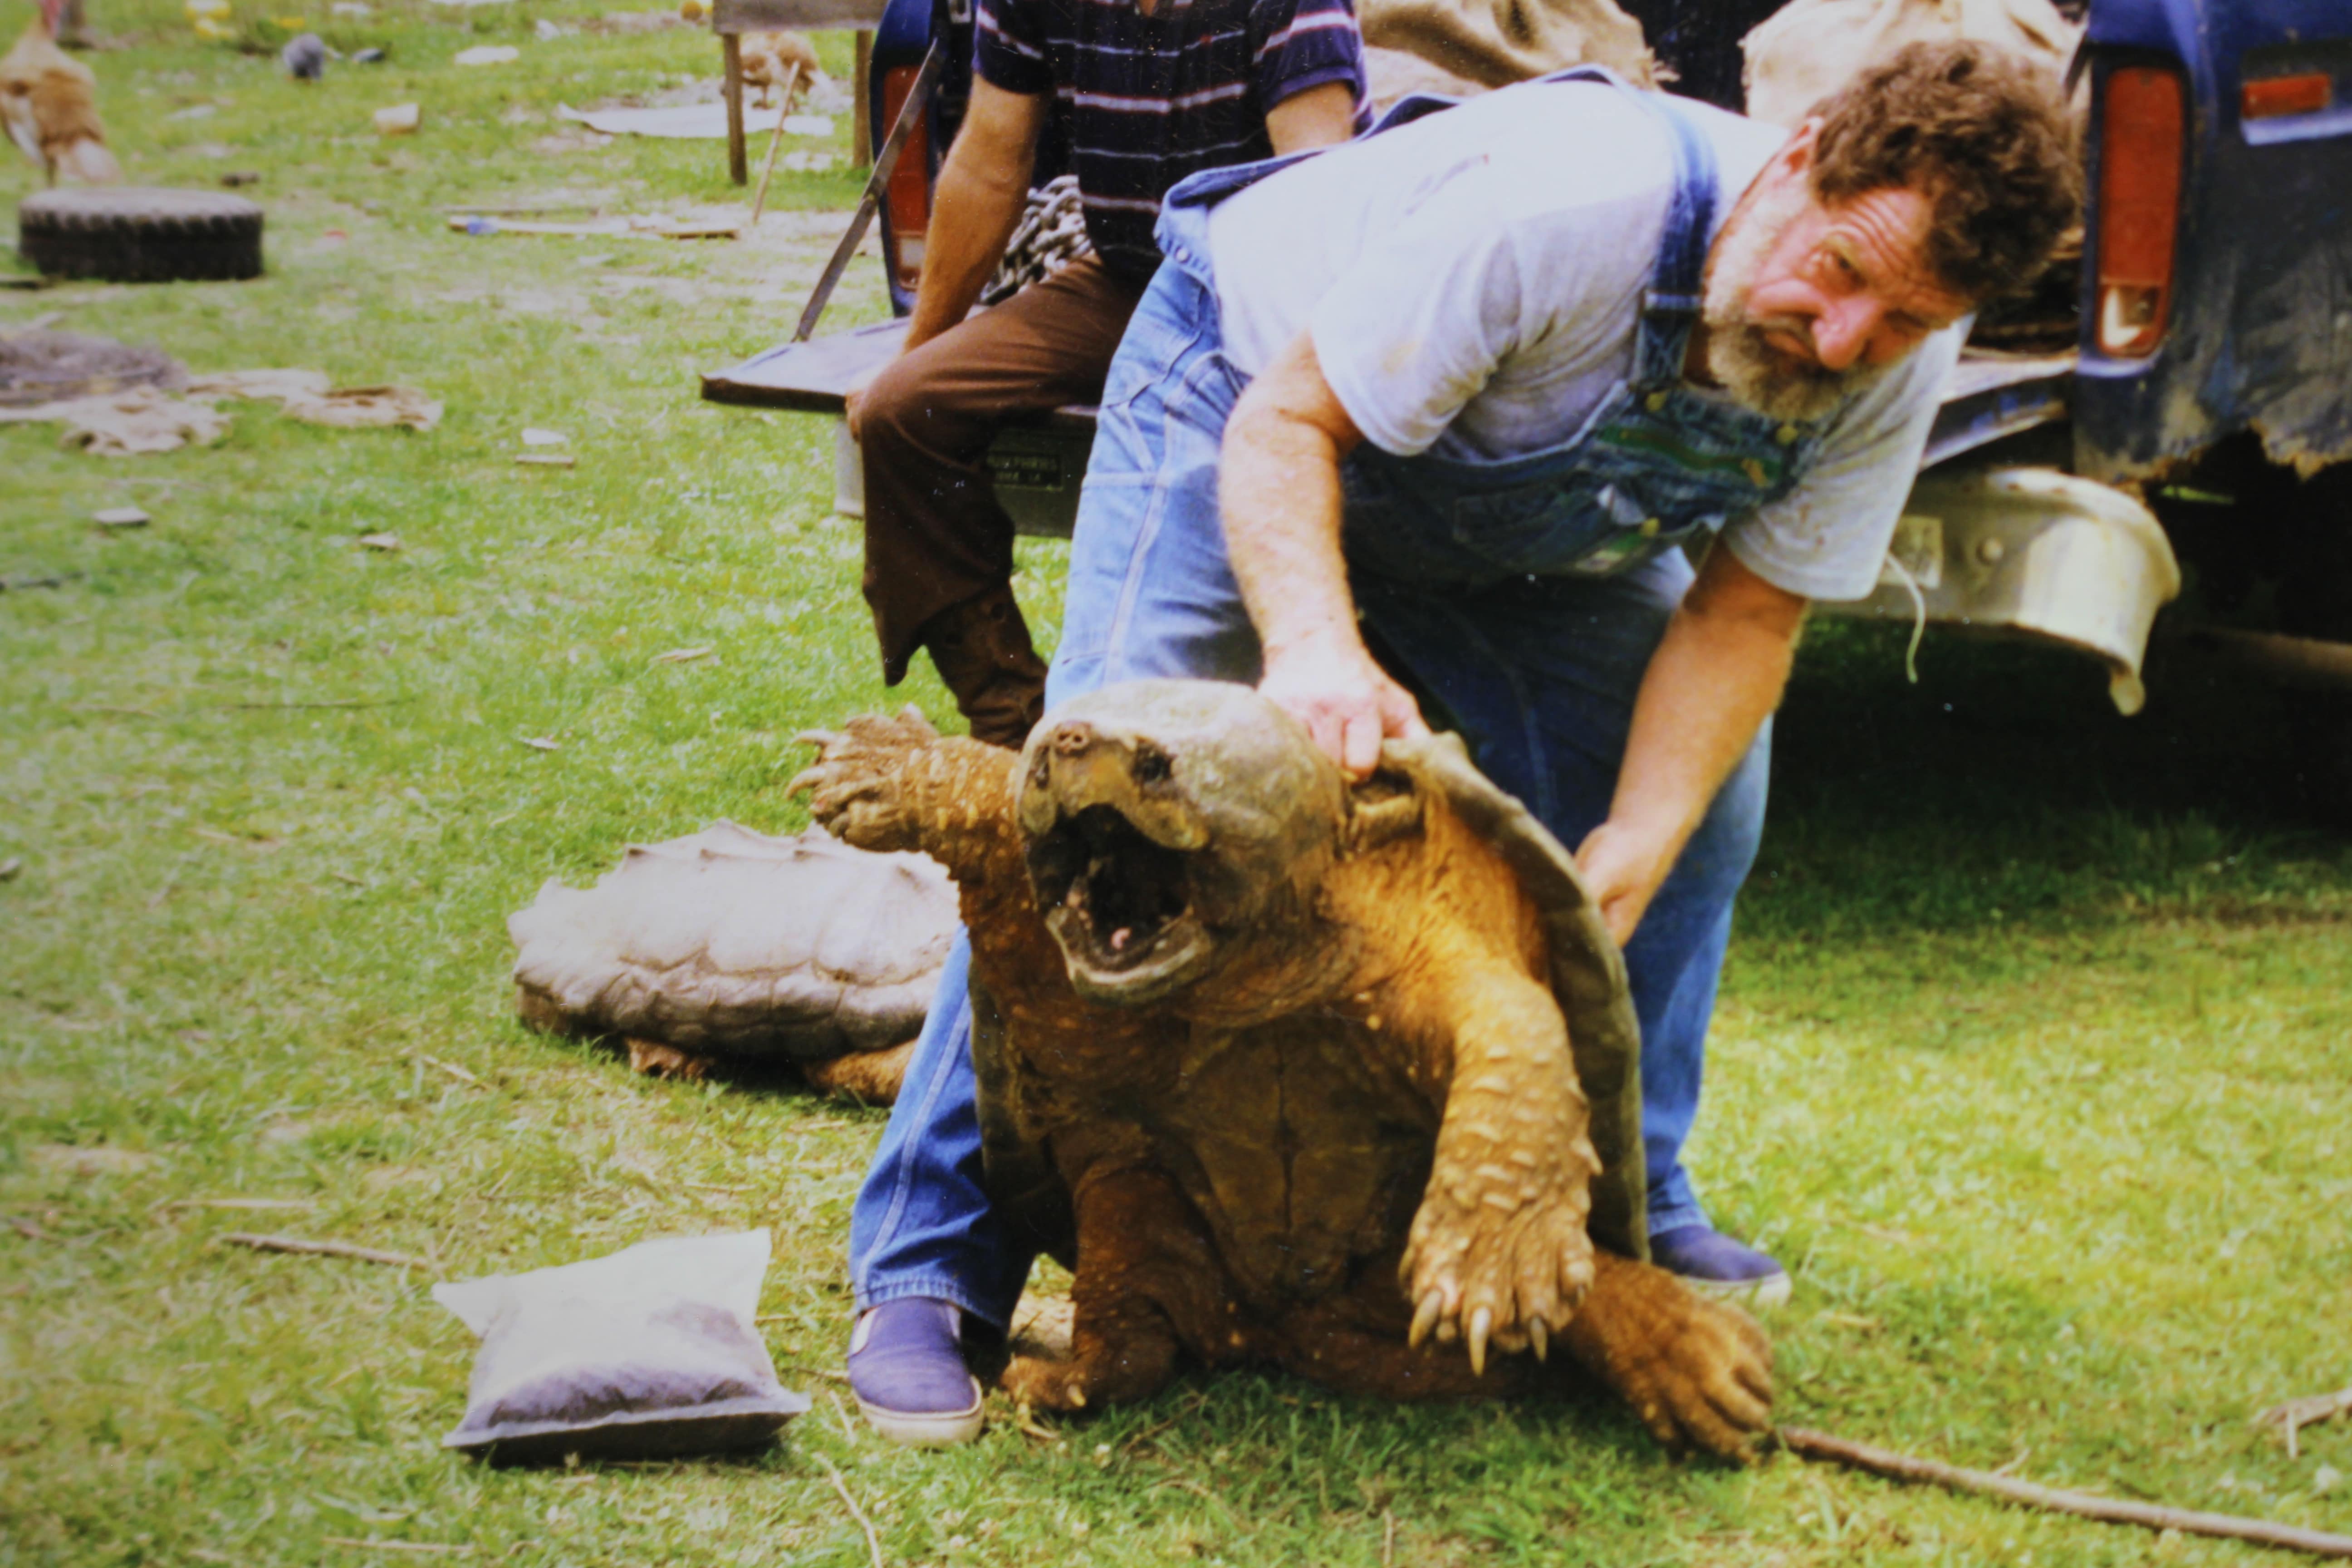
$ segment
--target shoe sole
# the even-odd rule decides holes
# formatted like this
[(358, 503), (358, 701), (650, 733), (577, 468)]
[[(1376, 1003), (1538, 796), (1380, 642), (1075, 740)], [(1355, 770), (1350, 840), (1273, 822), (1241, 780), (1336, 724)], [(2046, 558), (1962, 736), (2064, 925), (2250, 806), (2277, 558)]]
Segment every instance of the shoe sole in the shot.
[(857, 1399), (861, 1413), (877, 1433), (895, 1443), (915, 1447), (950, 1447), (971, 1441), (981, 1433), (983, 1424), (982, 1394), (977, 1380), (972, 1380), (973, 1403), (964, 1411), (941, 1413), (913, 1413), (891, 1410)]
[(1679, 1275), (1674, 1276), (1694, 1292), (1717, 1300), (1760, 1310), (1776, 1309), (1789, 1303), (1792, 1294), (1791, 1281), (1786, 1272), (1745, 1281), (1723, 1281)]

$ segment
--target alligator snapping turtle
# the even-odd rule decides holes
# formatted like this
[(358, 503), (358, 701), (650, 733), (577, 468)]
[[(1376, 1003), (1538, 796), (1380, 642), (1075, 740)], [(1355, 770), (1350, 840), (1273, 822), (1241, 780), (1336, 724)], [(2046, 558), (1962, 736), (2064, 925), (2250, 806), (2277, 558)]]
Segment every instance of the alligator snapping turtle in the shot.
[(1456, 738), (1388, 743), (1375, 776), (1352, 789), (1298, 725), (1245, 686), (1156, 679), (1109, 687), (1049, 713), (1021, 754), (939, 734), (914, 711), (812, 735), (821, 757), (795, 781), (825, 826), (861, 848), (922, 850), (949, 868), (971, 935), (982, 1119), (992, 1194), (1074, 1267), (1075, 1326), (1068, 1360), (1014, 1359), (1003, 1381), (1018, 1398), (1063, 1411), (1152, 1393), (1185, 1352), (1205, 1363), (1265, 1361), (1339, 1388), (1397, 1397), (1498, 1395), (1541, 1384), (1553, 1342), (1621, 1393), (1659, 1438), (1737, 1456), (1769, 1417), (1769, 1349), (1753, 1321), (1643, 1262), (1635, 1034), (1618, 957), (1558, 842), (1472, 768)]
[(628, 848), (620, 866), (583, 890), (549, 879), (530, 906), (510, 916), (518, 1013), (530, 1026), (555, 1032), (624, 1039), (637, 1070), (698, 1079), (715, 1068), (790, 1066), (814, 1086), (886, 1104), (893, 1100), (954, 931), (956, 897), (940, 868), (916, 856), (865, 854), (816, 832), (777, 838), (721, 820), (691, 836)]

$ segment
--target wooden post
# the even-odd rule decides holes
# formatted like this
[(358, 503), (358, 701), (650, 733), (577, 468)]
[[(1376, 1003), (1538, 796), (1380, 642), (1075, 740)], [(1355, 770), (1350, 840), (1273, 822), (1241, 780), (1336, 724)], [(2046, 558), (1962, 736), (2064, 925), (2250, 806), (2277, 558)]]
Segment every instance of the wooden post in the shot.
[(868, 88), (874, 35), (872, 29), (859, 28), (855, 33), (855, 61), (852, 84), (854, 100), (853, 164), (862, 168), (871, 163), (873, 153), (870, 101)]
[(748, 160), (743, 110), (743, 85), (740, 36), (732, 31), (721, 34), (724, 73), (724, 94), (727, 114), (729, 173), (733, 183), (740, 186), (749, 184)]

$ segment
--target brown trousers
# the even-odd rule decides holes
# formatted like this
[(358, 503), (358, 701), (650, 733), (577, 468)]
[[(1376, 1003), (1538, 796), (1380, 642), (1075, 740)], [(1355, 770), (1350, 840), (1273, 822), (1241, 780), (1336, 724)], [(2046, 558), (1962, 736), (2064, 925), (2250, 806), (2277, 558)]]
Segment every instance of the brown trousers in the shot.
[(926, 624), (941, 612), (1010, 583), (1013, 525), (996, 500), (983, 458), (997, 429), (1008, 420), (1099, 398), (1107, 370), (1143, 287), (1121, 280), (1089, 255), (892, 362), (871, 384), (863, 402), (862, 437), (866, 502), (864, 594), (874, 615), (887, 683), (900, 681)]

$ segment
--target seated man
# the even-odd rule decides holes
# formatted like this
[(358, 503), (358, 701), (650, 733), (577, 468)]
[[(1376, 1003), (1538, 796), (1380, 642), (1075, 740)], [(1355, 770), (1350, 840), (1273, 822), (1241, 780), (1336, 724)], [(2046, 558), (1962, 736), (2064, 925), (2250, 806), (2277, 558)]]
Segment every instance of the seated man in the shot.
[[(1354, 775), (1370, 772), (1383, 737), (1416, 732), (1426, 701), (1463, 733), (1480, 766), (1570, 845), (1624, 952), (1641, 1026), (1652, 1258), (1696, 1285), (1769, 1301), (1789, 1290), (1778, 1264), (1713, 1229), (1682, 1164), (1732, 906), (1762, 827), (1769, 727), (1807, 603), (1872, 589), (1972, 308), (2038, 273), (2078, 201), (2064, 108), (2045, 77), (1981, 45), (1911, 46), (1827, 100), (1793, 134), (1583, 71), (1504, 89), (1289, 168), (1220, 170), (1171, 192), (1158, 234), (1169, 259), (1139, 308), (1110, 373), (1074, 545), (1065, 629), (1047, 694), (1055, 702), (1118, 679), (1184, 674), (1255, 681)], [(851, 1258), (862, 1316), (849, 1366), (862, 1400), (884, 1382), (968, 1403), (955, 1312), (1002, 1321), (1029, 1263), (982, 1195), (959, 951), (854, 1215)]]
[[(926, 647), (977, 739), (1017, 747), (1040, 712), (1045, 675), (1010, 586), (1013, 525), (996, 501), (983, 457), (1006, 419), (1094, 400), (1130, 311), (1160, 261), (1151, 231), (1161, 193), (1193, 172), (1342, 141), (1352, 132), (1362, 89), (1361, 50), (1347, 0), (1192, 0), (1059, 5), (1045, 0), (979, 0), (972, 91), (961, 129), (940, 172), (919, 287), (901, 355), (848, 404), (849, 428), (863, 442), (866, 552), (864, 582), (889, 683), (898, 684), (917, 647)], [(992, 310), (967, 321), (1024, 209), (1038, 136), (1056, 99), (1065, 107), (1092, 254)]]

